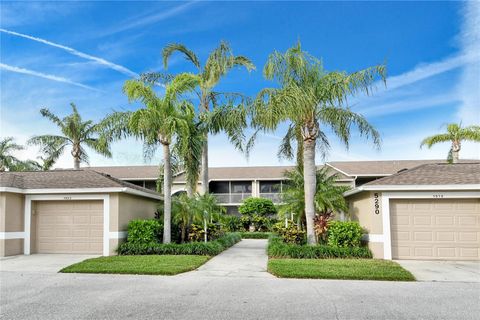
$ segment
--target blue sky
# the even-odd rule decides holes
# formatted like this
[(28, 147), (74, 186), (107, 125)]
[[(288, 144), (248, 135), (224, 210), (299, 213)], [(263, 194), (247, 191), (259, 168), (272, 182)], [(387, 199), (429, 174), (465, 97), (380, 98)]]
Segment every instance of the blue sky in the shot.
[[(351, 101), (352, 108), (365, 116), (381, 132), (383, 141), (381, 150), (377, 151), (354, 133), (350, 149), (346, 150), (333, 135), (329, 135), (333, 146), (326, 160), (423, 159), (444, 158), (449, 148), (448, 144), (420, 150), (419, 143), (423, 137), (440, 132), (445, 122), (460, 121), (466, 124), (480, 124), (480, 2), (162, 2), (13, 2), (1, 1), (0, 62), (0, 136), (14, 136), (21, 144), (34, 134), (57, 133), (56, 128), (39, 114), (39, 109), (45, 107), (62, 116), (69, 112), (69, 102), (75, 102), (85, 118), (97, 120), (113, 110), (134, 110), (139, 105), (130, 105), (121, 91), (123, 82), (141, 72), (162, 70), (160, 51), (167, 43), (181, 42), (194, 50), (203, 61), (220, 40), (228, 41), (236, 54), (247, 55), (257, 67), (257, 71), (235, 70), (222, 80), (217, 90), (242, 92), (253, 97), (261, 88), (272, 85), (263, 79), (261, 71), (268, 55), (274, 50), (284, 51), (300, 39), (305, 50), (323, 60), (326, 69), (353, 71), (384, 62), (388, 68), (387, 89), (380, 84), (372, 97), (354, 97)], [(274, 156), (285, 126), (280, 126), (278, 131), (261, 137), (248, 160), (231, 146), (222, 134), (210, 138), (210, 160), (212, 166), (261, 165), (287, 164)], [(143, 164), (141, 143), (130, 139), (113, 144), (114, 158), (107, 159), (90, 152), (90, 165), (116, 165)], [(178, 54), (171, 61), (169, 72), (193, 71), (192, 66)], [(460, 155), (464, 158), (480, 158), (480, 147), (466, 142)], [(37, 149), (32, 147), (18, 154), (23, 158), (35, 158)], [(58, 163), (59, 168), (73, 165), (67, 152)], [(159, 161), (160, 153), (151, 162)]]

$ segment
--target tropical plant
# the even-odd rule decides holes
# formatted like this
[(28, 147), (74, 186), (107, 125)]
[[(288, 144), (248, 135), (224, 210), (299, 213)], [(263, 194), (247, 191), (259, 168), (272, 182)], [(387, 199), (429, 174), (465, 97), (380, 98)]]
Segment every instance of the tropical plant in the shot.
[(40, 110), (41, 115), (48, 119), (60, 128), (62, 135), (42, 135), (32, 137), (27, 143), (40, 146), (41, 152), (49, 155), (45, 160), (50, 168), (67, 146), (72, 146), (71, 154), (74, 160), (74, 169), (80, 169), (80, 162), (88, 163), (88, 156), (84, 146), (91, 148), (96, 152), (106, 157), (111, 157), (110, 147), (108, 141), (100, 136), (102, 129), (101, 123), (95, 124), (92, 120), (83, 121), (74, 103), (71, 103), (72, 113), (62, 119), (57, 116), (45, 108)]
[[(289, 122), (290, 129), (286, 132), (300, 133), (302, 138), (305, 199), (305, 207), (308, 244), (316, 244), (316, 239), (313, 224), (315, 213), (316, 174), (315, 155), (317, 147), (324, 155), (328, 149), (329, 145), (328, 139), (321, 124), (332, 129), (336, 136), (348, 147), (351, 135), (351, 127), (356, 126), (359, 130), (361, 136), (372, 139), (376, 146), (380, 145), (379, 133), (368, 122), (364, 117), (352, 111), (348, 106), (348, 98), (359, 92), (369, 95), (374, 84), (378, 78), (385, 79), (385, 67), (381, 65), (352, 73), (334, 71), (326, 72), (323, 68), (321, 61), (303, 51), (300, 42), (295, 46), (282, 53), (276, 51), (269, 56), (263, 71), (265, 78), (278, 81), (278, 87), (264, 89), (259, 93), (251, 111), (253, 129), (265, 131), (275, 131), (280, 123)], [(291, 138), (283, 141), (290, 142)]]
[(328, 245), (334, 247), (359, 247), (361, 244), (361, 239), (363, 234), (363, 230), (359, 223), (355, 221), (329, 221), (328, 236)]
[(172, 205), (173, 221), (180, 226), (181, 232), (181, 243), (185, 242), (189, 229), (193, 222), (197, 220), (201, 220), (201, 215), (197, 208), (197, 200), (194, 198), (188, 196), (188, 195), (184, 193), (180, 195), (172, 198)]
[(480, 126), (475, 125), (464, 127), (460, 124), (452, 123), (447, 125), (447, 132), (445, 133), (430, 136), (422, 140), (420, 147), (426, 146), (430, 148), (434, 145), (439, 143), (450, 142), (451, 146), (448, 154), (447, 159), (450, 163), (457, 163), (459, 159), (459, 153), (461, 149), (462, 141), (467, 141), (480, 142)]
[(212, 223), (214, 219), (218, 220), (223, 213), (225, 212), (225, 208), (219, 205), (217, 199), (213, 194), (206, 193), (201, 195), (200, 194), (196, 196), (197, 204), (197, 208), (202, 216), (204, 227), (205, 235), (204, 241), (206, 242), (208, 237), (208, 233), (207, 226), (208, 222)]
[(171, 145), (175, 143), (177, 138), (183, 135), (188, 135), (189, 126), (182, 113), (183, 109), (193, 108), (192, 104), (180, 99), (182, 94), (193, 89), (196, 83), (184, 74), (180, 74), (165, 84), (165, 95), (160, 98), (152, 88), (153, 84), (140, 80), (127, 80), (124, 85), (123, 90), (130, 102), (140, 101), (145, 107), (133, 112), (115, 112), (108, 116), (103, 122), (105, 130), (103, 135), (107, 137), (109, 141), (119, 139), (129, 135), (142, 139), (144, 143), (144, 158), (151, 158), (160, 144), (163, 150), (163, 194), (164, 198), (163, 209), (164, 226), (163, 243), (171, 243), (171, 210), (172, 206), (171, 199), (172, 172), (171, 161)]
[[(314, 221), (320, 219), (324, 219), (328, 216), (331, 216), (335, 212), (343, 211), (344, 212), (348, 211), (348, 206), (343, 194), (350, 188), (336, 184), (337, 174), (329, 174), (328, 168), (324, 167), (316, 171), (316, 184), (314, 201), (315, 209), (315, 214)], [(300, 226), (305, 217), (305, 200), (303, 172), (300, 168), (296, 167), (294, 169), (285, 172), (286, 179), (283, 184), (282, 200), (283, 204), (279, 206), (279, 214), (287, 218), (291, 218), (292, 214), (297, 218), (297, 224)], [(316, 224), (314, 222), (314, 230)], [(325, 218), (320, 218), (321, 215)]]
[(0, 140), (0, 172), (3, 171), (10, 170), (21, 161), (11, 153), (25, 149), (24, 147), (14, 142), (14, 137), (6, 137), (1, 139)]
[[(196, 75), (189, 75), (198, 83), (198, 91), (195, 91), (199, 101), (199, 112), (202, 113), (200, 120), (204, 123), (203, 128), (204, 140), (202, 148), (201, 177), (201, 193), (208, 193), (208, 133), (214, 134), (223, 131), (227, 134), (230, 140), (237, 148), (241, 148), (243, 136), (243, 130), (246, 126), (245, 115), (242, 108), (234, 105), (236, 100), (240, 98), (240, 107), (244, 101), (242, 95), (221, 93), (215, 92), (214, 89), (224, 75), (225, 76), (233, 67), (244, 67), (249, 71), (256, 68), (249, 59), (243, 56), (235, 56), (227, 43), (221, 42), (219, 46), (211, 52), (203, 66), (195, 53), (182, 44), (173, 43), (166, 46), (162, 51), (163, 61), (166, 69), (168, 66), (168, 61), (171, 55), (175, 52), (181, 52), (197, 69)], [(223, 105), (213, 116), (208, 114)]]

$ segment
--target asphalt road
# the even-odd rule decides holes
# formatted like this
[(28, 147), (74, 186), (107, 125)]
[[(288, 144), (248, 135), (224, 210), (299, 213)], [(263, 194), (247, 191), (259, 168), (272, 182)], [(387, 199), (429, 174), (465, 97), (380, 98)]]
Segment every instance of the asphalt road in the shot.
[[(159, 276), (63, 274), (56, 273), (59, 267), (51, 257), (35, 255), (0, 261), (3, 266), (0, 273), (0, 319), (7, 319), (313, 319), (478, 319), (480, 312), (480, 283), (458, 282), (396, 282), (280, 279), (265, 272), (266, 257), (264, 248), (266, 241), (245, 240), (211, 260), (197, 271), (171, 277)], [(42, 263), (42, 268), (31, 266)]]

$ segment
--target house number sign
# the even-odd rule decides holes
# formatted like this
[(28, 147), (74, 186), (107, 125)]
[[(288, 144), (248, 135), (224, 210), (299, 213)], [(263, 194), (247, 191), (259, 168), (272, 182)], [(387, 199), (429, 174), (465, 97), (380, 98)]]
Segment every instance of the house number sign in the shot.
[(380, 212), (379, 207), (380, 209), (379, 200), (379, 195), (378, 193), (374, 193), (374, 211), (376, 215), (380, 214)]

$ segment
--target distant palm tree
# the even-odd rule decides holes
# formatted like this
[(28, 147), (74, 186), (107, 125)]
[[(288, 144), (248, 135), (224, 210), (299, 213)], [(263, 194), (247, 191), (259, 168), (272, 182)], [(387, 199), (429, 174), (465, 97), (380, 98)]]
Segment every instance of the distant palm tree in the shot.
[[(228, 99), (223, 105), (232, 106), (236, 97), (241, 97), (241, 95), (235, 94), (222, 94), (214, 91), (214, 89), (221, 79), (224, 76), (233, 68), (238, 66), (243, 67), (250, 71), (256, 68), (249, 59), (243, 56), (235, 56), (227, 43), (221, 42), (219, 46), (211, 52), (205, 63), (202, 65), (196, 54), (183, 45), (174, 43), (166, 46), (162, 51), (164, 65), (167, 69), (169, 57), (176, 51), (183, 53), (185, 56), (198, 70), (197, 74), (192, 75), (198, 83), (199, 92), (196, 92), (199, 100), (199, 111), (202, 113), (208, 113), (220, 105), (219, 100), (223, 97)], [(208, 193), (208, 133), (216, 134), (222, 130), (229, 136), (230, 140), (237, 148), (241, 148), (241, 141), (243, 137), (243, 129), (246, 125), (245, 118), (242, 113), (238, 112), (222, 112), (222, 117), (214, 117), (209, 119), (216, 121), (204, 126), (205, 130), (205, 139), (202, 150), (201, 179), (201, 193)]]
[(273, 131), (282, 123), (289, 122), (290, 131), (301, 134), (302, 139), (305, 200), (305, 206), (308, 244), (313, 244), (317, 242), (314, 231), (316, 174), (315, 153), (318, 147), (323, 153), (329, 145), (328, 140), (320, 124), (330, 127), (337, 137), (348, 147), (351, 135), (350, 133), (352, 125), (357, 127), (361, 135), (372, 139), (376, 146), (380, 145), (380, 135), (364, 117), (352, 111), (348, 106), (347, 98), (359, 92), (370, 94), (371, 89), (377, 78), (385, 79), (385, 69), (383, 65), (373, 67), (350, 74), (346, 72), (326, 72), (323, 68), (321, 61), (303, 51), (299, 42), (297, 45), (289, 49), (285, 53), (275, 52), (270, 55), (264, 68), (264, 75), (267, 79), (278, 81), (278, 87), (263, 89), (258, 95), (252, 110), (252, 126), (258, 130)]
[(105, 127), (104, 135), (111, 141), (130, 135), (144, 140), (144, 158), (151, 158), (160, 144), (163, 150), (163, 190), (164, 202), (163, 209), (164, 222), (163, 243), (171, 243), (171, 212), (172, 208), (171, 187), (172, 183), (171, 148), (180, 137), (189, 135), (189, 123), (184, 117), (184, 113), (193, 113), (193, 106), (186, 101), (179, 99), (181, 94), (192, 90), (197, 84), (184, 74), (180, 74), (165, 84), (165, 93), (164, 97), (159, 97), (154, 90), (151, 83), (147, 83), (141, 80), (126, 80), (123, 90), (130, 101), (140, 101), (145, 107), (133, 112), (116, 112), (108, 116), (103, 123)]
[(7, 137), (0, 139), (0, 171), (10, 170), (21, 161), (12, 154), (13, 152), (23, 150), (24, 147), (14, 142), (15, 139), (12, 137)]
[(480, 126), (473, 125), (473, 126), (464, 127), (460, 124), (452, 123), (447, 125), (447, 132), (442, 134), (433, 135), (426, 138), (421, 142), (420, 147), (426, 146), (429, 148), (438, 143), (451, 142), (451, 147), (447, 156), (448, 161), (453, 163), (457, 163), (459, 159), (459, 153), (461, 149), (461, 145), (462, 141), (467, 141), (480, 142)]
[(92, 120), (83, 121), (74, 103), (71, 103), (72, 113), (62, 119), (55, 115), (45, 108), (40, 110), (41, 115), (48, 119), (60, 128), (62, 135), (42, 135), (32, 137), (27, 144), (39, 145), (43, 153), (48, 156), (44, 159), (48, 168), (52, 166), (62, 154), (67, 146), (72, 146), (71, 154), (74, 160), (74, 169), (79, 170), (81, 161), (88, 164), (88, 156), (84, 146), (91, 148), (96, 152), (106, 157), (111, 157), (110, 147), (108, 141), (99, 136), (102, 131), (102, 127), (101, 123), (95, 124)]

